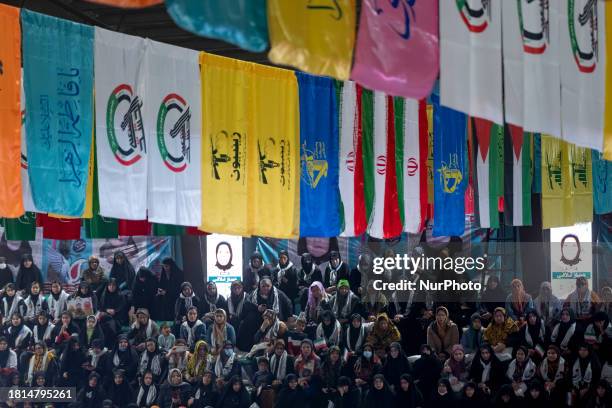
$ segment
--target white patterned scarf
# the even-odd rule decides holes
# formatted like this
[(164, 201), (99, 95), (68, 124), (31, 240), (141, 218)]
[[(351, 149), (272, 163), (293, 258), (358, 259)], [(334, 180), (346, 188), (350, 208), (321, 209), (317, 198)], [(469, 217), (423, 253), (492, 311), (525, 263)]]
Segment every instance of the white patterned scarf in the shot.
[[(566, 348), (575, 332), (576, 328), (576, 323), (574, 322), (568, 329), (565, 335), (560, 344), (561, 349), (562, 348)], [(552, 333), (551, 334), (551, 342), (556, 342), (559, 332), (560, 323), (558, 323), (554, 328)]]
[(279, 357), (274, 353), (270, 359), (270, 363), (271, 371), (275, 376), (275, 380), (283, 381), (286, 375), (287, 352), (283, 351), (282, 355)]

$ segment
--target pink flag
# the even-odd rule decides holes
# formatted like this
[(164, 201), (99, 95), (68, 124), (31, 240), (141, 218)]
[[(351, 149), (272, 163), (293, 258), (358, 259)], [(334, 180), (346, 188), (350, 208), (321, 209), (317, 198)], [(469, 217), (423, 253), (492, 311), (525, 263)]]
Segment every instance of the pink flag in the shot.
[(432, 89), (439, 72), (438, 1), (429, 0), (363, 0), (355, 58), (355, 62), (352, 72), (352, 79), (367, 88), (379, 90), (391, 95), (419, 99), (427, 97)]

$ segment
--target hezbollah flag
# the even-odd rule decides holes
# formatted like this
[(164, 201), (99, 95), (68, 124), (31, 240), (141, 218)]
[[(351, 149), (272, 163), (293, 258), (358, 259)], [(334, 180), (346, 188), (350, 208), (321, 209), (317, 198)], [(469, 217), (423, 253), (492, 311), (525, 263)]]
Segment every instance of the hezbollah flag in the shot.
[(363, 88), (351, 81), (342, 82), (337, 81), (340, 124), (340, 164), (339, 185), (342, 202), (344, 222), (344, 229), (342, 235), (348, 237), (364, 235), (367, 227), (366, 206), (364, 187), (364, 163), (362, 143), (362, 98)]
[(0, 165), (1, 169), (0, 174), (0, 217), (18, 217), (24, 214), (24, 208), (22, 194), (22, 186), (20, 178), (20, 87), (21, 79), (21, 37), (19, 15), (19, 9), (0, 4), (0, 59), (1, 63), (0, 68)]
[(255, 139), (256, 148), (249, 150), (249, 200), (253, 235), (277, 238), (293, 238), (299, 235), (299, 213), (300, 173), (299, 162), (300, 158), (299, 139), (299, 109), (297, 80), (293, 71), (253, 64), (253, 74), (251, 94), (252, 108), (252, 116), (251, 133)]
[(364, 129), (364, 139), (372, 138), (373, 142), (372, 156), (366, 162), (372, 166), (373, 178), (373, 199), (368, 229), (368, 234), (375, 238), (383, 239), (392, 238), (400, 236), (403, 230), (403, 185), (402, 178), (403, 156), (403, 100), (399, 98), (395, 99), (393, 97), (377, 91), (365, 93), (363, 101), (363, 111), (364, 123), (368, 117), (367, 124), (368, 129)]
[(400, 169), (403, 174), (404, 230), (409, 233), (418, 233), (423, 230), (427, 216), (428, 197), (427, 190), (427, 170), (428, 128), (426, 101), (422, 100), (405, 99), (403, 116), (404, 164)]
[(35, 205), (39, 210), (76, 217), (84, 214), (93, 125), (93, 73), (94, 57), (93, 53), (94, 31), (92, 27), (52, 17), (22, 9), (24, 83), (26, 98), (26, 121), (29, 176)]
[(338, 159), (339, 155), (338, 148), (339, 141), (336, 93), (334, 82), (331, 78), (314, 76), (302, 73), (297, 73), (299, 88), (300, 124), (300, 157), (301, 161), (300, 204), (300, 237), (337, 237), (341, 231), (339, 190)]
[(603, 155), (599, 152), (592, 150), (592, 157), (593, 191), (593, 197), (595, 214), (606, 214), (612, 212), (612, 161), (603, 159)]
[(316, 1), (308, 0), (268, 0), (268, 21), (271, 49), (268, 56), (271, 61), (276, 64), (293, 66), (303, 71), (318, 75), (330, 76), (338, 79), (345, 80), (349, 78), (355, 37), (356, 17), (356, 0), (320, 0)]
[(201, 95), (199, 57), (198, 52), (184, 48), (148, 40), (146, 48), (145, 61), (147, 74), (145, 78), (146, 99), (144, 101), (144, 119), (145, 133), (149, 147), (148, 164), (149, 173), (148, 184), (148, 221), (155, 223), (188, 226), (201, 226)]
[(432, 101), (434, 105), (434, 143), (433, 147), (434, 155), (434, 217), (433, 236), (459, 236), (463, 234), (465, 226), (465, 193), (468, 183), (467, 127), (467, 118), (465, 114), (440, 105), (438, 95), (432, 95)]
[(477, 148), (474, 152), (474, 165), (477, 177), (475, 187), (478, 205), (477, 217), (481, 228), (499, 228), (499, 200), (503, 198), (504, 192), (504, 127), (485, 119), (471, 118), (472, 124), (473, 139)]
[(590, 149), (578, 147), (547, 135), (542, 135), (541, 140), (542, 170), (542, 220), (544, 229), (563, 226), (570, 226), (580, 222), (591, 222), (593, 210), (592, 183), (592, 172), (591, 153)]
[[(251, 170), (247, 165), (247, 152), (252, 152), (257, 149), (250, 126), (251, 110), (250, 97), (252, 85), (252, 68), (253, 64), (205, 53), (200, 54), (202, 86), (202, 157), (201, 172), (202, 194), (202, 221), (201, 230), (234, 235), (249, 236), (251, 232), (248, 206), (251, 201), (249, 194), (249, 179), (248, 174)], [(260, 220), (266, 223), (270, 220)]]
[(505, 171), (504, 212), (506, 224), (516, 226), (526, 226), (532, 224), (532, 209), (531, 205), (532, 189), (532, 183), (534, 171), (533, 156), (533, 134), (529, 132), (524, 132), (522, 128), (517, 126), (508, 124), (506, 128), (508, 133), (505, 142)]

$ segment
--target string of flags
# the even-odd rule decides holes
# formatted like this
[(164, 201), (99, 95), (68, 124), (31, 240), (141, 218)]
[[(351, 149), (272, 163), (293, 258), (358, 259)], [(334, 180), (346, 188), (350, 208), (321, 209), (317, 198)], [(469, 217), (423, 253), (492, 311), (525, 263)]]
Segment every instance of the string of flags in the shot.
[[(432, 222), (434, 236), (461, 235), (472, 206), (481, 228), (497, 228), (501, 225), (533, 225), (533, 193), (541, 193), (542, 228), (576, 224), (612, 210), (611, 172), (602, 140), (607, 128), (605, 99), (586, 98), (582, 85), (572, 88), (572, 80), (606, 93), (604, 54), (589, 59), (583, 34), (572, 33), (580, 58), (571, 58), (572, 70), (561, 59), (559, 77), (571, 81), (559, 91), (576, 99), (559, 105), (560, 129), (577, 129), (581, 137), (559, 139), (549, 121), (537, 121), (519, 100), (511, 117), (507, 95), (500, 92), (502, 78), (485, 59), (501, 57), (501, 42), (507, 33), (493, 32), (504, 12), (488, 1), (479, 21), (446, 5), (440, 9), (440, 21), (449, 20), (440, 34), (440, 95), (411, 98), (365, 87), (361, 81), (341, 80), (226, 58), (0, 5), (0, 115), (3, 125), (0, 129), (0, 216), (8, 232), (39, 225), (52, 236), (78, 235), (82, 224), (90, 237), (214, 232), (246, 236), (256, 235), (280, 238), (370, 235), (384, 240), (404, 233), (419, 233)], [(530, 88), (526, 57), (514, 74), (524, 86), (504, 88), (523, 92)], [(436, 25), (434, 18), (420, 34), (423, 52), (428, 48), (426, 38)], [(549, 42), (529, 43), (523, 49), (548, 52)], [(424, 73), (438, 72), (433, 52)], [(337, 73), (345, 69), (341, 60), (328, 53)], [(361, 14), (363, 25), (369, 24), (372, 37), (374, 15)], [(448, 57), (466, 63), (467, 73), (456, 63), (446, 68)], [(527, 10), (520, 10), (520, 24), (531, 24)], [(609, 8), (598, 1), (598, 15), (603, 19)], [(276, 2), (277, 13), (289, 13), (285, 2)], [(591, 127), (594, 112), (601, 112), (601, 120)], [(600, 79), (584, 79), (578, 75), (600, 74)], [(467, 92), (468, 97), (458, 98), (452, 92)], [(385, 85), (375, 81), (369, 87), (379, 89)], [(357, 49), (356, 62), (365, 55)], [(337, 2), (351, 8), (354, 2)], [(486, 31), (489, 38), (474, 37)], [(362, 66), (362, 74), (373, 67)], [(324, 52), (338, 52), (340, 46)]]

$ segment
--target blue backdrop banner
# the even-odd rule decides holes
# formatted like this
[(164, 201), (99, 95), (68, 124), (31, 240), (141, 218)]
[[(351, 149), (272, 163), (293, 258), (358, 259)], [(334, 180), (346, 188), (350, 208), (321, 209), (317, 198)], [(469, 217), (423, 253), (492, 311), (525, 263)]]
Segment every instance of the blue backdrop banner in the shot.
[(22, 9), (21, 14), (22, 21), (24, 81), (26, 104), (25, 121), (29, 177), (34, 202), (38, 210), (70, 216), (81, 216), (85, 206), (86, 192), (92, 135), (93, 92), (93, 54), (94, 26), (88, 26)]
[(266, 0), (207, 0), (203, 1), (185, 0), (166, 0), (166, 6), (168, 13), (177, 25), (185, 30), (198, 35), (222, 40), (236, 45), (251, 52), (264, 52), (268, 47), (268, 35), (266, 5)]
[(301, 73), (297, 73), (299, 88), (300, 116), (300, 133), (301, 173), (300, 196), (300, 237), (334, 237), (339, 235), (341, 231), (341, 223), (339, 210), (340, 202), (340, 195), (338, 187), (339, 179), (339, 127), (335, 88), (332, 78), (318, 77)]
[(465, 223), (465, 191), (469, 180), (467, 150), (467, 118), (465, 114), (440, 105), (438, 95), (433, 95), (432, 100), (434, 108), (434, 149), (434, 215), (433, 236), (460, 236), (464, 233)]

